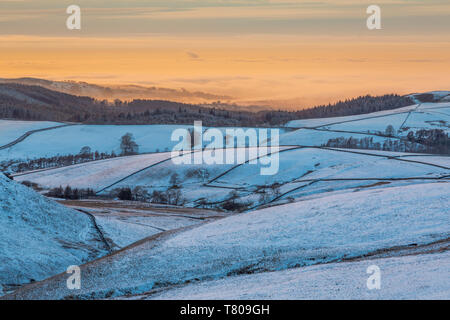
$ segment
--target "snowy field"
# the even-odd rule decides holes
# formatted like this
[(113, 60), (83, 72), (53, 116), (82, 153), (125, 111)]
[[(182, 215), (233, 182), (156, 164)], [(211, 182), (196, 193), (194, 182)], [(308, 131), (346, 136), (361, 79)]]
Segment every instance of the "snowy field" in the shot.
[[(271, 185), (274, 183), (283, 183), (298, 180), (341, 178), (349, 179), (354, 178), (362, 179), (381, 178), (432, 177), (434, 176), (439, 177), (445, 175), (450, 174), (450, 170), (422, 164), (406, 162), (387, 158), (380, 156), (322, 149), (306, 148), (288, 150), (280, 153), (280, 169), (278, 174), (273, 176), (260, 176), (258, 165), (245, 164), (237, 167), (218, 179), (214, 183), (218, 185), (236, 186), (263, 185)], [(432, 160), (432, 156), (424, 161)]]
[(347, 139), (351, 137), (356, 139), (373, 138), (373, 142), (376, 143), (378, 142), (382, 144), (388, 138), (361, 133), (336, 132), (323, 130), (303, 129), (298, 130), (294, 131), (283, 134), (280, 137), (280, 145), (303, 146), (319, 146), (326, 145), (330, 139), (334, 139), (339, 137), (343, 137)]
[(30, 159), (44, 157), (50, 157), (58, 155), (78, 154), (83, 147), (88, 146), (94, 151), (109, 153), (113, 151), (117, 154), (121, 153), (120, 146), (121, 137), (127, 133), (132, 133), (136, 142), (139, 146), (139, 152), (144, 153), (170, 151), (177, 143), (170, 140), (173, 131), (179, 128), (187, 128), (187, 126), (167, 125), (125, 125), (121, 126), (105, 125), (76, 125), (48, 131), (40, 132), (32, 135), (20, 143), (6, 150), (0, 151), (0, 161), (15, 159)]
[[(288, 270), (230, 277), (225, 279), (202, 282), (168, 290), (155, 294), (130, 297), (134, 299), (183, 300), (231, 300), (235, 299), (244, 300), (305, 300), (318, 299), (361, 300), (365, 299), (402, 300), (416, 299), (421, 300), (450, 299), (450, 277), (443, 278), (442, 275), (448, 274), (450, 267), (450, 254), (448, 251), (443, 253), (418, 255), (353, 262), (327, 264)], [(381, 272), (381, 288), (377, 290), (368, 290), (366, 283), (368, 276), (366, 270), (369, 265), (375, 265), (379, 267)]]
[(379, 132), (384, 133), (387, 126), (391, 124), (396, 132), (400, 129), (406, 118), (408, 114), (406, 113), (402, 113), (400, 114), (396, 114), (388, 115), (381, 117), (363, 119), (356, 121), (347, 122), (331, 125), (327, 125), (320, 128), (324, 129), (338, 131), (343, 131), (375, 133)]
[[(118, 298), (151, 299), (450, 299), (448, 240), (450, 236), (450, 157), (443, 155), (323, 147), (331, 138), (369, 138), (382, 145), (388, 138), (382, 135), (389, 124), (393, 126), (397, 140), (404, 139), (409, 131), (440, 129), (449, 132), (450, 102), (422, 103), (416, 98), (418, 105), (356, 116), (290, 121), (280, 135), (280, 152), (258, 154), (258, 147), (241, 148), (257, 163), (205, 164), (177, 164), (171, 161), (170, 152), (176, 143), (170, 140), (173, 130), (190, 126), (160, 125), (126, 126), (75, 125), (34, 133), (8, 149), (0, 150), (0, 161), (38, 158), (79, 153), (87, 145), (94, 151), (120, 153), (120, 136), (132, 132), (142, 154), (16, 174), (13, 182), (0, 175), (0, 295), (10, 299)], [(26, 181), (37, 183), (44, 191), (54, 187), (91, 188), (99, 193), (92, 199), (51, 201), (19, 183)], [(0, 146), (12, 142), (26, 132), (60, 124), (0, 120)], [(82, 265), (82, 290), (74, 292), (67, 289), (65, 269), (70, 265)], [(374, 263), (382, 269), (382, 290), (369, 291), (366, 286), (366, 268)], [(118, 188), (137, 188), (146, 202), (113, 200)], [(179, 202), (168, 204), (150, 204), (159, 193), (179, 192)], [(268, 162), (279, 167), (276, 175), (261, 175)], [(445, 101), (447, 92), (433, 92), (435, 100)], [(237, 150), (228, 148), (224, 154), (232, 154)], [(185, 154), (178, 162), (191, 157)]]
[(1, 120), (0, 118), (0, 147), (9, 143), (15, 140), (20, 137), (27, 132), (40, 129), (54, 127), (61, 125), (61, 123), (42, 121), (23, 121)]
[(149, 154), (115, 158), (79, 164), (55, 169), (40, 171), (28, 174), (15, 176), (15, 180), (20, 181), (32, 181), (40, 185), (45, 188), (51, 188), (60, 186), (64, 187), (68, 185), (75, 188), (91, 188), (95, 190), (99, 190), (108, 186), (119, 180), (124, 178), (133, 173), (163, 161), (170, 159), (170, 153), (156, 153)]
[[(235, 190), (242, 201), (252, 202), (254, 206), (261, 205), (258, 192), (261, 187), (268, 188), (275, 184), (279, 185), (281, 195), (287, 192), (290, 198), (299, 199), (312, 188), (306, 187), (299, 192), (292, 191), (312, 181), (317, 182), (328, 180), (311, 187), (319, 193), (356, 188), (374, 184), (378, 187), (388, 186), (391, 180), (430, 179), (440, 179), (450, 175), (450, 164), (447, 157), (399, 153), (383, 151), (336, 149), (282, 147), (276, 155), (279, 162), (279, 169), (276, 175), (261, 175), (261, 168), (266, 166), (259, 161), (255, 164), (247, 163), (239, 165), (230, 164), (216, 165), (199, 164), (179, 165), (172, 162), (169, 153), (163, 153), (125, 157), (92, 162), (66, 167), (35, 172), (14, 176), (17, 181), (30, 181), (38, 184), (45, 189), (69, 185), (73, 188), (91, 188), (105, 195), (121, 188), (142, 188), (150, 194), (154, 191), (165, 191), (171, 187), (173, 175), (177, 175), (177, 183), (186, 206), (196, 206), (200, 200), (210, 203), (220, 203), (226, 201), (231, 191)], [(389, 181), (385, 185), (375, 180), (384, 180)], [(270, 196), (267, 200), (272, 200), (276, 195)], [(235, 150), (225, 150), (231, 154)]]
[[(411, 130), (416, 131), (422, 129), (442, 129), (448, 132), (450, 127), (450, 103), (424, 103), (397, 109), (384, 111), (367, 114), (352, 116), (330, 118), (297, 120), (288, 122), (286, 126), (293, 128), (315, 128), (323, 130), (336, 131), (344, 131), (360, 133), (384, 133), (388, 125), (392, 125), (395, 131), (406, 135)], [(324, 143), (325, 137), (316, 133), (311, 143), (301, 143), (308, 140), (302, 138), (302, 133), (311, 131), (312, 130), (304, 131), (306, 129), (285, 134), (282, 138), (283, 144), (317, 145), (318, 141)], [(353, 133), (347, 136), (353, 136), (360, 139)], [(348, 137), (339, 133), (339, 136)], [(295, 140), (298, 135), (298, 140), (296, 144)]]
[[(208, 178), (220, 174), (233, 167), (234, 164), (207, 165), (203, 164), (199, 165), (192, 164), (188, 165), (173, 163), (170, 152), (130, 156), (90, 162), (60, 168), (40, 170), (14, 175), (16, 181), (31, 181), (37, 183), (44, 188), (49, 188), (69, 185), (78, 188), (91, 188), (97, 191), (110, 187), (108, 189), (125, 187), (148, 186), (152, 185), (169, 187), (171, 176), (176, 172), (185, 185), (200, 182), (207, 182)], [(223, 150), (224, 157), (232, 156), (239, 150), (245, 152), (248, 159), (258, 158), (258, 155), (265, 155), (272, 150), (268, 148), (250, 148), (229, 149)], [(192, 161), (192, 153), (180, 156), (180, 161)], [(279, 150), (286, 150), (290, 147), (283, 147)]]
[[(131, 133), (139, 147), (139, 153), (149, 153), (171, 151), (180, 141), (171, 141), (171, 137), (173, 132), (178, 129), (189, 129), (193, 126), (181, 125), (74, 125), (48, 131), (38, 132), (33, 134), (23, 141), (13, 147), (0, 151), (0, 161), (23, 159), (31, 159), (43, 157), (51, 157), (59, 155), (78, 154), (82, 148), (86, 146), (90, 147), (93, 152), (108, 153), (114, 152), (120, 154), (120, 145), (121, 137), (127, 133)], [(17, 121), (7, 121), (7, 125), (4, 133), (6, 137), (15, 136), (15, 132), (20, 129), (20, 121), (17, 129), (14, 124)], [(218, 128), (221, 132), (225, 132), (227, 128)], [(5, 144), (11, 141), (5, 138)], [(43, 122), (42, 126), (49, 125)], [(282, 129), (280, 133), (285, 133)], [(208, 128), (204, 127), (205, 132)]]
[(103, 233), (112, 250), (117, 250), (132, 244), (142, 239), (167, 231), (174, 230), (191, 226), (215, 220), (230, 215), (225, 213), (208, 210), (185, 208), (173, 206), (161, 206), (136, 202), (129, 202), (98, 200), (88, 200), (86, 201), (62, 201), (62, 203), (71, 208), (88, 212), (94, 216), (97, 224)]
[[(77, 293), (78, 297), (101, 298), (143, 293), (152, 289), (183, 283), (189, 280), (213, 280), (243, 273), (257, 273), (309, 266), (329, 262), (338, 262), (342, 259), (357, 257), (379, 250), (397, 246), (422, 245), (449, 238), (450, 217), (442, 213), (449, 211), (448, 182), (430, 184), (362, 191), (321, 198), (320, 201), (310, 200), (233, 216), (176, 233), (166, 233), (157, 238), (137, 244), (112, 255), (83, 266), (82, 271), (85, 275), (83, 288)], [(66, 288), (64, 274), (39, 283), (32, 284), (16, 291), (10, 298), (60, 299), (75, 294)]]
[(342, 122), (355, 121), (370, 118), (389, 116), (393, 114), (402, 114), (406, 116), (408, 112), (415, 110), (417, 107), (417, 105), (407, 106), (408, 107), (399, 108), (391, 110), (387, 110), (366, 114), (347, 116), (339, 117), (321, 118), (315, 119), (295, 120), (291, 121), (286, 124), (287, 127), (298, 128), (315, 128)]
[(444, 112), (450, 112), (450, 108), (448, 108), (438, 112), (434, 110), (429, 110), (422, 112), (415, 112), (410, 115), (406, 121), (403, 126), (407, 131), (412, 130), (416, 131), (425, 128), (437, 129), (441, 129), (445, 131), (450, 132), (450, 115), (448, 115)]

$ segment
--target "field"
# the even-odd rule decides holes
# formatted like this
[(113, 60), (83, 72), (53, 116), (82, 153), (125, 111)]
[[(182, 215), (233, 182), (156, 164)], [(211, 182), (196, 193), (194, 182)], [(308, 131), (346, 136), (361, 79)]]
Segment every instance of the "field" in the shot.
[[(78, 154), (81, 148), (88, 146), (94, 151), (120, 154), (120, 137), (130, 131), (139, 147), (139, 154), (13, 173), (14, 182), (0, 176), (0, 244), (0, 294), (7, 299), (297, 299), (449, 299), (450, 295), (448, 242), (450, 234), (450, 162), (448, 154), (392, 150), (388, 148), (327, 147), (329, 140), (339, 138), (369, 141), (380, 146), (404, 145), (417, 133), (439, 129), (445, 134), (449, 132), (450, 102), (422, 103), (398, 109), (354, 116), (290, 121), (281, 132), (279, 148), (273, 150), (249, 144), (215, 150), (226, 155), (245, 150), (246, 162), (222, 164), (216, 163), (179, 164), (172, 160), (171, 152), (175, 143), (170, 138), (174, 129), (188, 126), (159, 125), (137, 126), (108, 126), (27, 122), (0, 120), (0, 161), (23, 161), (59, 155)], [(68, 186), (74, 189), (93, 189), (94, 193), (85, 199), (49, 199), (43, 196), (52, 189)], [(70, 265), (79, 265), (83, 275), (81, 290), (74, 291), (67, 289), (65, 269)], [(366, 268), (375, 264), (383, 271), (382, 290), (368, 291)], [(273, 165), (278, 169), (275, 175), (262, 175), (262, 169)], [(197, 149), (177, 158), (185, 161), (201, 150)], [(129, 189), (132, 199), (121, 198), (119, 193)], [(386, 133), (389, 124), (394, 132)]]

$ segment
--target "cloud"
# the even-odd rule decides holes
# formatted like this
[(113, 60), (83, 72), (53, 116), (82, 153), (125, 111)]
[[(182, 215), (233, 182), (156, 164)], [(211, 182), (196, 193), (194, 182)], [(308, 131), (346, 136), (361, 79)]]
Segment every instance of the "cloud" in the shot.
[(191, 52), (186, 52), (186, 53), (191, 59), (198, 60), (200, 59), (200, 56), (198, 54)]
[[(77, 4), (81, 7), (83, 15), (83, 33), (87, 36), (99, 35), (138, 34), (187, 34), (219, 34), (223, 33), (244, 34), (266, 33), (289, 34), (338, 34), (356, 34), (365, 28), (365, 7), (373, 1), (349, 0), (324, 0), (320, 1), (302, 0), (157, 0), (150, 1), (138, 0), (123, 1), (97, 0), (77, 0)], [(68, 32), (65, 27), (65, 8), (69, 2), (49, 0), (38, 0), (8, 1), (0, 0), (0, 34), (19, 34), (60, 35)], [(430, 34), (435, 33), (444, 34), (449, 32), (450, 2), (439, 0), (416, 1), (408, 0), (378, 0), (377, 4), (382, 7), (383, 19), (396, 19), (386, 24), (385, 31), (397, 34), (419, 23), (421, 32)]]

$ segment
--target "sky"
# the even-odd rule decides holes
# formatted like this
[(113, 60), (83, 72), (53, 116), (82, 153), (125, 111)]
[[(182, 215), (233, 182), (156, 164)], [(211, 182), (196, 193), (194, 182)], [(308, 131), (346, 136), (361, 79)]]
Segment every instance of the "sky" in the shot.
[[(0, 0), (0, 78), (33, 77), (57, 80), (71, 80), (105, 84), (134, 84), (200, 91), (232, 97), (230, 101), (242, 104), (263, 104), (281, 108), (301, 108), (366, 94), (398, 93), (403, 94), (433, 90), (450, 90), (450, 1), (446, 0), (237, 0), (138, 0), (128, 1), (106, 0)], [(81, 6), (81, 30), (67, 30), (66, 25), (66, 8), (73, 4)], [(368, 30), (366, 23), (368, 6), (374, 4), (380, 6), (382, 30)]]

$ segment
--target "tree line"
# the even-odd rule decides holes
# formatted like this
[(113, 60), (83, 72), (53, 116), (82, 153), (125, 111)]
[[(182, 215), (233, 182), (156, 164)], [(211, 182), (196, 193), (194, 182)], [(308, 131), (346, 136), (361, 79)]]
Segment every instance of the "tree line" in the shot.
[(92, 161), (109, 159), (124, 156), (135, 155), (139, 153), (139, 145), (135, 142), (133, 134), (127, 133), (121, 137), (120, 144), (120, 153), (116, 154), (113, 150), (111, 153), (94, 151), (93, 153), (89, 146), (82, 147), (79, 153), (74, 155), (73, 154), (61, 155), (50, 157), (42, 157), (34, 159), (22, 160), (12, 160), (0, 162), (0, 170), (17, 173), (35, 170), (47, 169), (51, 168), (67, 166), (84, 163)]
[[(386, 135), (387, 139), (382, 142), (375, 142), (373, 137), (356, 138), (352, 137), (347, 138), (341, 137), (330, 139), (322, 146), (338, 148), (359, 149), (391, 151), (400, 152), (437, 154), (446, 155), (450, 155), (450, 137), (443, 129), (433, 129), (429, 130), (423, 129), (416, 131), (409, 131), (407, 135), (406, 139), (391, 139), (392, 135)], [(388, 125), (388, 127), (386, 131), (390, 130)]]
[(90, 151), (89, 147), (84, 147), (80, 153), (75, 155), (69, 154), (50, 157), (42, 157), (34, 159), (24, 160), (14, 160), (4, 161), (0, 163), (0, 171), (7, 171), (15, 173), (25, 172), (35, 170), (47, 169), (51, 168), (74, 165), (92, 161), (108, 159), (118, 157), (118, 155), (113, 151), (109, 153), (95, 151), (94, 153)]
[(136, 99), (129, 101), (116, 100), (112, 102), (67, 94), (51, 90), (38, 86), (31, 86), (11, 83), (13, 84), (0, 84), (0, 118), (24, 120), (39, 120), (93, 124), (191, 124), (196, 120), (201, 120), (206, 126), (280, 126), (291, 120), (343, 116), (369, 113), (377, 111), (393, 109), (413, 104), (410, 98), (392, 94), (374, 97), (369, 95), (334, 103), (296, 111), (271, 110), (254, 112), (246, 111), (244, 106), (241, 110), (229, 110), (221, 108), (201, 106), (168, 101), (156, 100)]

